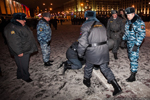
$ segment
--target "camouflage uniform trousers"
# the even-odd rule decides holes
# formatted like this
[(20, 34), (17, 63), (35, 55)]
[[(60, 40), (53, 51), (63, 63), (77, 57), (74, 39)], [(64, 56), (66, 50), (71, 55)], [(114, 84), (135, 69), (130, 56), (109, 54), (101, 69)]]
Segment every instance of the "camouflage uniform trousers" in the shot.
[(130, 60), (130, 64), (131, 70), (130, 68), (131, 72), (137, 72), (138, 70), (138, 65), (139, 51), (139, 47), (136, 52), (134, 51), (132, 51), (132, 49), (134, 45), (133, 43), (127, 43), (128, 55), (128, 56)]
[(50, 46), (49, 46), (46, 44), (40, 44), (42, 53), (43, 59), (44, 62), (48, 62), (50, 58)]

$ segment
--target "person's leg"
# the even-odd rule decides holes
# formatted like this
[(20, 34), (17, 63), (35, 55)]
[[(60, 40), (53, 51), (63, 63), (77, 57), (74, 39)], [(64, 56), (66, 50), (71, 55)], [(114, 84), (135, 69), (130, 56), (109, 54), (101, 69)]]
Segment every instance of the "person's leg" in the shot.
[(100, 65), (100, 69), (104, 76), (108, 81), (109, 84), (112, 80), (116, 79), (115, 78), (114, 75), (111, 70), (108, 66), (108, 63), (104, 63)]
[(135, 77), (138, 70), (138, 62), (139, 54), (139, 50), (138, 48), (137, 52), (131, 52), (129, 57), (130, 61), (130, 65), (131, 69), (130, 68), (131, 72), (131, 76), (130, 74), (129, 78), (126, 79), (127, 82), (132, 82), (136, 80), (136, 78)]
[(114, 58), (117, 59), (118, 59), (117, 54), (117, 52), (119, 48), (120, 42), (121, 40), (118, 38), (112, 40), (114, 40), (114, 46), (112, 50), (113, 54), (114, 54)]
[(88, 87), (92, 86), (91, 85), (90, 79), (92, 75), (93, 67), (94, 65), (88, 62), (86, 62), (86, 64), (84, 68), (84, 77), (83, 81), (84, 85), (86, 85)]
[(100, 69), (103, 74), (107, 80), (108, 82), (108, 83), (112, 84), (112, 85), (114, 89), (113, 96), (120, 94), (122, 91), (121, 87), (119, 85), (115, 79), (114, 75), (108, 66), (108, 63), (104, 63), (100, 65)]
[(45, 66), (51, 66), (52, 64), (51, 65), (49, 61), (50, 57), (50, 46), (47, 46), (47, 44), (41, 44), (40, 47), (41, 45), (41, 49), (44, 63)]
[(71, 69), (78, 69), (82, 68), (82, 64), (81, 63), (79, 60), (80, 59), (69, 59), (69, 60), (71, 63)]
[(14, 57), (18, 68), (17, 71), (17, 78), (21, 78), (26, 81), (27, 80), (28, 80), (30, 75), (28, 70), (29, 66), (29, 61), (30, 55), (28, 54), (24, 55), (22, 56), (24, 57), (20, 57), (16, 56)]

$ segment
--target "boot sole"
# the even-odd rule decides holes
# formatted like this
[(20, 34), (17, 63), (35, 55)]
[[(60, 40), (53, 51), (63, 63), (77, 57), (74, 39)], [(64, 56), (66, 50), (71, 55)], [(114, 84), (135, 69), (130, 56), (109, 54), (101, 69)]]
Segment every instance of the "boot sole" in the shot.
[(127, 82), (133, 82), (137, 80), (130, 81), (126, 79)]
[(120, 92), (112, 96), (116, 96), (122, 94), (120, 93), (124, 93), (121, 91)]

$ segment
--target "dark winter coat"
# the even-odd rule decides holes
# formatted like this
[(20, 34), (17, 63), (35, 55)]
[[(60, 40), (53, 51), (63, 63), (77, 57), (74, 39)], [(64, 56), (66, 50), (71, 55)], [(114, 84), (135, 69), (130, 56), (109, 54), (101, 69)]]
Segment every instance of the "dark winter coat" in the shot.
[(78, 50), (78, 55), (83, 55), (85, 54), (86, 61), (93, 64), (98, 65), (102, 64), (103, 63), (109, 62), (109, 53), (108, 46), (109, 45), (105, 44), (98, 46), (88, 47), (89, 44), (98, 43), (102, 42), (107, 41), (106, 28), (105, 30), (104, 24), (103, 26), (100, 22), (96, 22), (96, 23), (91, 31), (90, 35), (88, 37), (88, 33), (91, 27), (94, 22), (95, 21), (87, 21), (82, 25), (81, 30), (81, 36), (79, 37), (78, 42), (79, 42), (77, 52)]
[[(107, 23), (107, 33), (108, 37), (114, 39), (118, 38), (122, 38), (122, 36), (124, 32), (124, 23), (123, 23), (121, 18), (119, 17), (118, 17), (115, 19), (112, 18), (114, 17), (110, 17), (110, 18)], [(118, 32), (113, 32), (116, 31)]]
[(4, 34), (7, 40), (10, 53), (11, 53), (11, 55), (15, 56), (21, 54), (21, 53), (28, 54), (32, 53), (36, 51), (38, 51), (37, 45), (34, 37), (32, 32), (29, 27), (25, 25), (26, 26), (21, 26), (23, 25), (18, 22), (14, 20), (13, 20), (5, 27), (4, 32)]
[(77, 50), (78, 42), (74, 42), (68, 49), (66, 53), (67, 60), (68, 59), (78, 59), (78, 55)]

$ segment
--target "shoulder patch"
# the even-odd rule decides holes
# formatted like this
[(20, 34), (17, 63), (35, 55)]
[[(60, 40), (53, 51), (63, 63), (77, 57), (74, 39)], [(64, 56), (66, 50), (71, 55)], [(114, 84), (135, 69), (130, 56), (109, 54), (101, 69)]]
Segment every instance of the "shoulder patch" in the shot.
[(141, 25), (141, 29), (145, 29), (145, 26), (143, 25)]
[(40, 31), (43, 31), (42, 27), (41, 29), (40, 27)]
[(110, 21), (111, 24), (113, 21)]
[(94, 25), (94, 27), (102, 27), (102, 25)]
[(15, 34), (15, 31), (11, 31), (11, 34)]

